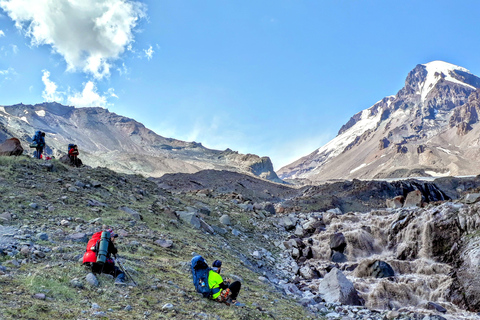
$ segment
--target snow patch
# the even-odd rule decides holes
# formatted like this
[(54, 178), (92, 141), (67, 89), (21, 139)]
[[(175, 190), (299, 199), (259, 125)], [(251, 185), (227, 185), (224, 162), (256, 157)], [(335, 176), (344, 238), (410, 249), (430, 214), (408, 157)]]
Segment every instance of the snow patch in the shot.
[(36, 114), (41, 117), (45, 117), (45, 110), (38, 110), (40, 111), (35, 111)]
[(364, 163), (362, 164), (356, 168), (350, 171), (350, 174), (362, 168), (367, 166), (368, 165)]
[(27, 123), (29, 123), (26, 117), (24, 116), (19, 119), (22, 120)]
[(0, 106), (0, 111), (4, 113), (6, 113), (5, 108), (2, 106)]
[(475, 90), (476, 88), (470, 85), (453, 78), (450, 74), (451, 71), (457, 70), (465, 72), (470, 73), (470, 71), (462, 67), (445, 62), (441, 61), (434, 61), (426, 64), (422, 64), (426, 67), (427, 73), (427, 77), (425, 81), (418, 92), (421, 96), (422, 101), (424, 101), (429, 92), (432, 90), (435, 85), (441, 78), (441, 74), (445, 75), (445, 80), (466, 86), (471, 88)]
[(438, 149), (448, 154), (452, 154), (452, 151), (449, 150), (444, 148), (439, 147), (435, 147)]
[(354, 141), (356, 137), (361, 135), (368, 130), (376, 128), (381, 118), (381, 112), (379, 112), (375, 115), (372, 116), (372, 107), (369, 108), (364, 110), (363, 109), (360, 120), (354, 125), (344, 132), (336, 137), (326, 144), (317, 150), (317, 154), (326, 154), (327, 156), (324, 162), (322, 163), (326, 163), (328, 159), (330, 159), (340, 154), (348, 145)]
[(425, 170), (425, 173), (428, 174), (433, 177), (445, 177), (450, 175), (450, 171), (444, 173), (440, 172), (433, 171), (427, 170)]

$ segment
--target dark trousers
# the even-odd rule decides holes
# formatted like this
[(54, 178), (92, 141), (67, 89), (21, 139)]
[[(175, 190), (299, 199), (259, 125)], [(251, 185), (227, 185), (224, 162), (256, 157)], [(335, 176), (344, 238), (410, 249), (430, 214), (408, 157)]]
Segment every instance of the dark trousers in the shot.
[(232, 300), (236, 300), (241, 288), (241, 284), (239, 281), (235, 281), (229, 285), (230, 292), (230, 297)]
[(39, 159), (40, 159), (41, 155), (43, 152), (43, 147), (37, 147), (36, 150), (36, 158)]
[(112, 263), (106, 263), (102, 265), (101, 264), (93, 263), (92, 268), (92, 272), (97, 274), (101, 273), (110, 274), (116, 278), (120, 280), (125, 280), (125, 274), (116, 266)]

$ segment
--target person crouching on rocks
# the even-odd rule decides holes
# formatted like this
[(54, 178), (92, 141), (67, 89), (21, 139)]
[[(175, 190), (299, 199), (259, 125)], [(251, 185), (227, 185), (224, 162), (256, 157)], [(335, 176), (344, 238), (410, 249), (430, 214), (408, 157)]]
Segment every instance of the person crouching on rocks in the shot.
[(118, 251), (114, 244), (115, 240), (119, 234), (115, 234), (112, 229), (106, 229), (106, 230), (95, 233), (87, 244), (87, 248), (83, 258), (83, 264), (91, 267), (92, 273), (97, 274), (103, 273), (112, 275), (115, 279), (115, 285), (126, 285), (125, 280), (125, 273), (115, 266), (115, 262), (111, 255), (116, 256)]
[(70, 163), (72, 166), (79, 167), (79, 163), (78, 158), (79, 153), (77, 145), (75, 145), (68, 151), (68, 155), (70, 159)]
[(241, 288), (241, 283), (238, 281), (231, 283), (231, 280), (224, 281), (220, 275), (221, 271), (222, 263), (220, 260), (215, 260), (209, 273), (208, 278), (209, 285), (210, 289), (220, 288), (221, 290), (217, 293), (212, 296), (214, 300), (225, 303), (228, 305), (244, 306), (246, 305), (236, 301), (236, 300)]

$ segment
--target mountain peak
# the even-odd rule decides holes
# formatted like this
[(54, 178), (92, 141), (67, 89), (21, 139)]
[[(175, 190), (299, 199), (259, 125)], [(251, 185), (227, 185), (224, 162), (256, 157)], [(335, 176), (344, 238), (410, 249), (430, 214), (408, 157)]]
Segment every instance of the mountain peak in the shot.
[(444, 61), (437, 60), (424, 64), (420, 65), (426, 72), (424, 73), (425, 75), (418, 87), (417, 93), (421, 95), (421, 100), (424, 102), (428, 94), (435, 86), (440, 80), (448, 81), (475, 89), (476, 89), (478, 83), (470, 83), (469, 79), (470, 80), (473, 76), (470, 71), (464, 68)]

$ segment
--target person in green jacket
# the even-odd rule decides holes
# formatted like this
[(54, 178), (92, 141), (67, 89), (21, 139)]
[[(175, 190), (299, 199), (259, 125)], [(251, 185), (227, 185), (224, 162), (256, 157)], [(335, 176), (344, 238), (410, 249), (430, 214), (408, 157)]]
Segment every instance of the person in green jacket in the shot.
[(241, 303), (236, 301), (238, 295), (241, 288), (241, 282), (237, 281), (230, 283), (232, 281), (224, 281), (220, 275), (221, 271), (222, 262), (219, 260), (215, 260), (212, 266), (212, 270), (209, 271), (208, 281), (210, 289), (220, 288), (220, 291), (212, 295), (212, 299), (222, 302), (226, 303), (227, 305), (246, 306)]

